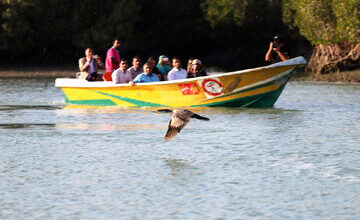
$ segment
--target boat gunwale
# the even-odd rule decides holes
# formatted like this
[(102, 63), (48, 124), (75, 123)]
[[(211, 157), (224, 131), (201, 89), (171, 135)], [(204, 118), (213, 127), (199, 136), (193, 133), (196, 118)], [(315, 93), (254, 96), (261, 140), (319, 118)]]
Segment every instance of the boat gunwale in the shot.
[[(294, 67), (306, 64), (306, 60), (301, 56), (288, 60), (273, 64), (265, 66), (248, 69), (229, 72), (225, 73), (221, 73), (205, 76), (193, 78), (174, 80), (168, 81), (164, 81), (145, 83), (135, 83), (139, 86), (148, 86), (159, 85), (168, 84), (166, 85), (173, 84), (186, 83), (186, 82), (202, 80), (210, 78), (214, 78), (232, 75), (239, 75), (255, 71), (260, 71), (266, 69), (271, 69), (280, 67), (285, 66), (294, 66)], [(127, 83), (115, 84), (111, 81), (97, 81), (91, 82), (84, 80), (73, 78), (57, 78), (55, 81), (55, 87), (74, 88), (110, 88), (123, 87), (127, 87), (132, 86)], [(76, 80), (76, 85), (72, 85)], [(62, 81), (67, 81), (67, 83), (64, 82), (60, 83)], [(70, 80), (72, 83), (68, 83)], [(70, 85), (65, 85), (67, 84), (72, 84)]]

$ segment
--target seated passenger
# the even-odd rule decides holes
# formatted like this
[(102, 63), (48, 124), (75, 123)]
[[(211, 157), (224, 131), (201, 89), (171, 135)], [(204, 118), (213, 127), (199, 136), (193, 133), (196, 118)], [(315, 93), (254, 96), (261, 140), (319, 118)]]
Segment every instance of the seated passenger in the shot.
[(154, 82), (159, 81), (159, 78), (154, 74), (152, 72), (151, 64), (147, 63), (146, 62), (143, 66), (143, 68), (144, 72), (137, 76), (133, 81), (133, 83), (141, 83)]
[(100, 69), (104, 69), (104, 64), (101, 60), (101, 59), (98, 55), (94, 55), (94, 52), (92, 48), (86, 48), (85, 53), (85, 57), (79, 59), (78, 63), (81, 74), (79, 78), (81, 79), (85, 79), (89, 81), (102, 81), (102, 74), (98, 74), (97, 71), (98, 67)]
[(203, 76), (207, 76), (206, 72), (205, 71), (205, 67), (202, 65), (200, 60), (198, 59), (194, 59), (192, 63), (192, 72), (189, 72), (187, 78), (193, 78)]
[(131, 76), (131, 80), (134, 80), (136, 76), (142, 73), (143, 71), (141, 67), (141, 61), (139, 57), (138, 56), (134, 56), (132, 60), (132, 65), (134, 65), (127, 70), (130, 72)]
[(192, 66), (193, 58), (189, 58), (188, 60), (187, 69), (187, 73), (192, 72)]
[(171, 68), (169, 61), (167, 57), (163, 55), (162, 54), (159, 58), (158, 64), (155, 66), (159, 69), (161, 76), (160, 80), (162, 81), (166, 81), (167, 79), (167, 75)]
[(156, 66), (156, 61), (153, 57), (150, 57), (147, 59), (147, 63), (151, 64), (152, 68), (152, 73), (156, 74), (160, 80), (161, 78), (161, 74), (159, 70)]
[(172, 60), (172, 65), (173, 67), (168, 74), (168, 80), (186, 79), (187, 75), (187, 72), (183, 69), (181, 67), (181, 63), (179, 58), (175, 57)]
[(127, 83), (131, 81), (131, 74), (128, 69), (127, 70), (128, 65), (127, 61), (125, 59), (121, 59), (120, 62), (120, 68), (119, 68), (112, 73), (112, 78), (113, 82), (117, 84), (120, 83)]

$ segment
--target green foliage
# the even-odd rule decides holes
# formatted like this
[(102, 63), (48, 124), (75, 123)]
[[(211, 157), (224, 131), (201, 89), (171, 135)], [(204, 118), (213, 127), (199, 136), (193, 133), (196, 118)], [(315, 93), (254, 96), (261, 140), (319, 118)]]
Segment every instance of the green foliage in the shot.
[(327, 1), (321, 0), (283, 0), (283, 20), (292, 28), (297, 27), (302, 35), (306, 37), (311, 43), (316, 45), (321, 44), (348, 42), (360, 42), (360, 0), (331, 0)]
[(235, 0), (208, 0), (203, 4), (204, 10), (205, 8), (206, 13), (205, 17), (210, 23), (213, 27), (220, 24), (224, 24), (234, 23), (238, 25), (242, 24), (245, 18), (245, 14), (246, 8), (248, 4), (254, 2), (251, 0), (245, 0), (241, 1)]

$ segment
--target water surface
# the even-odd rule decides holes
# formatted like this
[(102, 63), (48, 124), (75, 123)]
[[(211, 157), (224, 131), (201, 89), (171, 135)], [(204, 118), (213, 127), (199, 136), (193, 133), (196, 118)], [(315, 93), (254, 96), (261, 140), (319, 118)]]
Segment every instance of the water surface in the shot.
[(209, 122), (194, 120), (171, 142), (163, 141), (170, 115), (153, 113), (151, 108), (82, 108), (65, 105), (62, 92), (54, 86), (54, 79), (0, 79), (0, 164), (0, 219), (303, 219), (358, 219), (360, 215), (360, 125), (360, 85), (352, 85), (300, 82), (293, 81), (288, 84), (274, 108), (256, 109), (222, 108), (199, 108), (194, 110), (210, 118)]

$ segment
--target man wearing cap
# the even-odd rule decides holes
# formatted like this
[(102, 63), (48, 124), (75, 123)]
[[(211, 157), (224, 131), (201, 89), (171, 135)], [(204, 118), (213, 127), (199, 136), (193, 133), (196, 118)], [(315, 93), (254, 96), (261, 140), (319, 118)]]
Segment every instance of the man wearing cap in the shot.
[(187, 72), (183, 69), (181, 67), (181, 63), (179, 58), (175, 57), (172, 60), (172, 66), (173, 66), (172, 70), (169, 71), (167, 79), (170, 80), (185, 79), (187, 76)]
[(273, 41), (269, 43), (269, 48), (267, 52), (265, 57), (265, 61), (272, 62), (270, 63), (275, 63), (287, 60), (290, 58), (288, 50), (284, 43), (283, 39), (281, 35), (276, 35), (278, 36), (275, 36)]
[(205, 67), (204, 67), (199, 59), (195, 59), (192, 61), (192, 65), (193, 67), (191, 72), (188, 72), (188, 74), (187, 78), (193, 78), (203, 76), (207, 76), (207, 75), (205, 71)]

